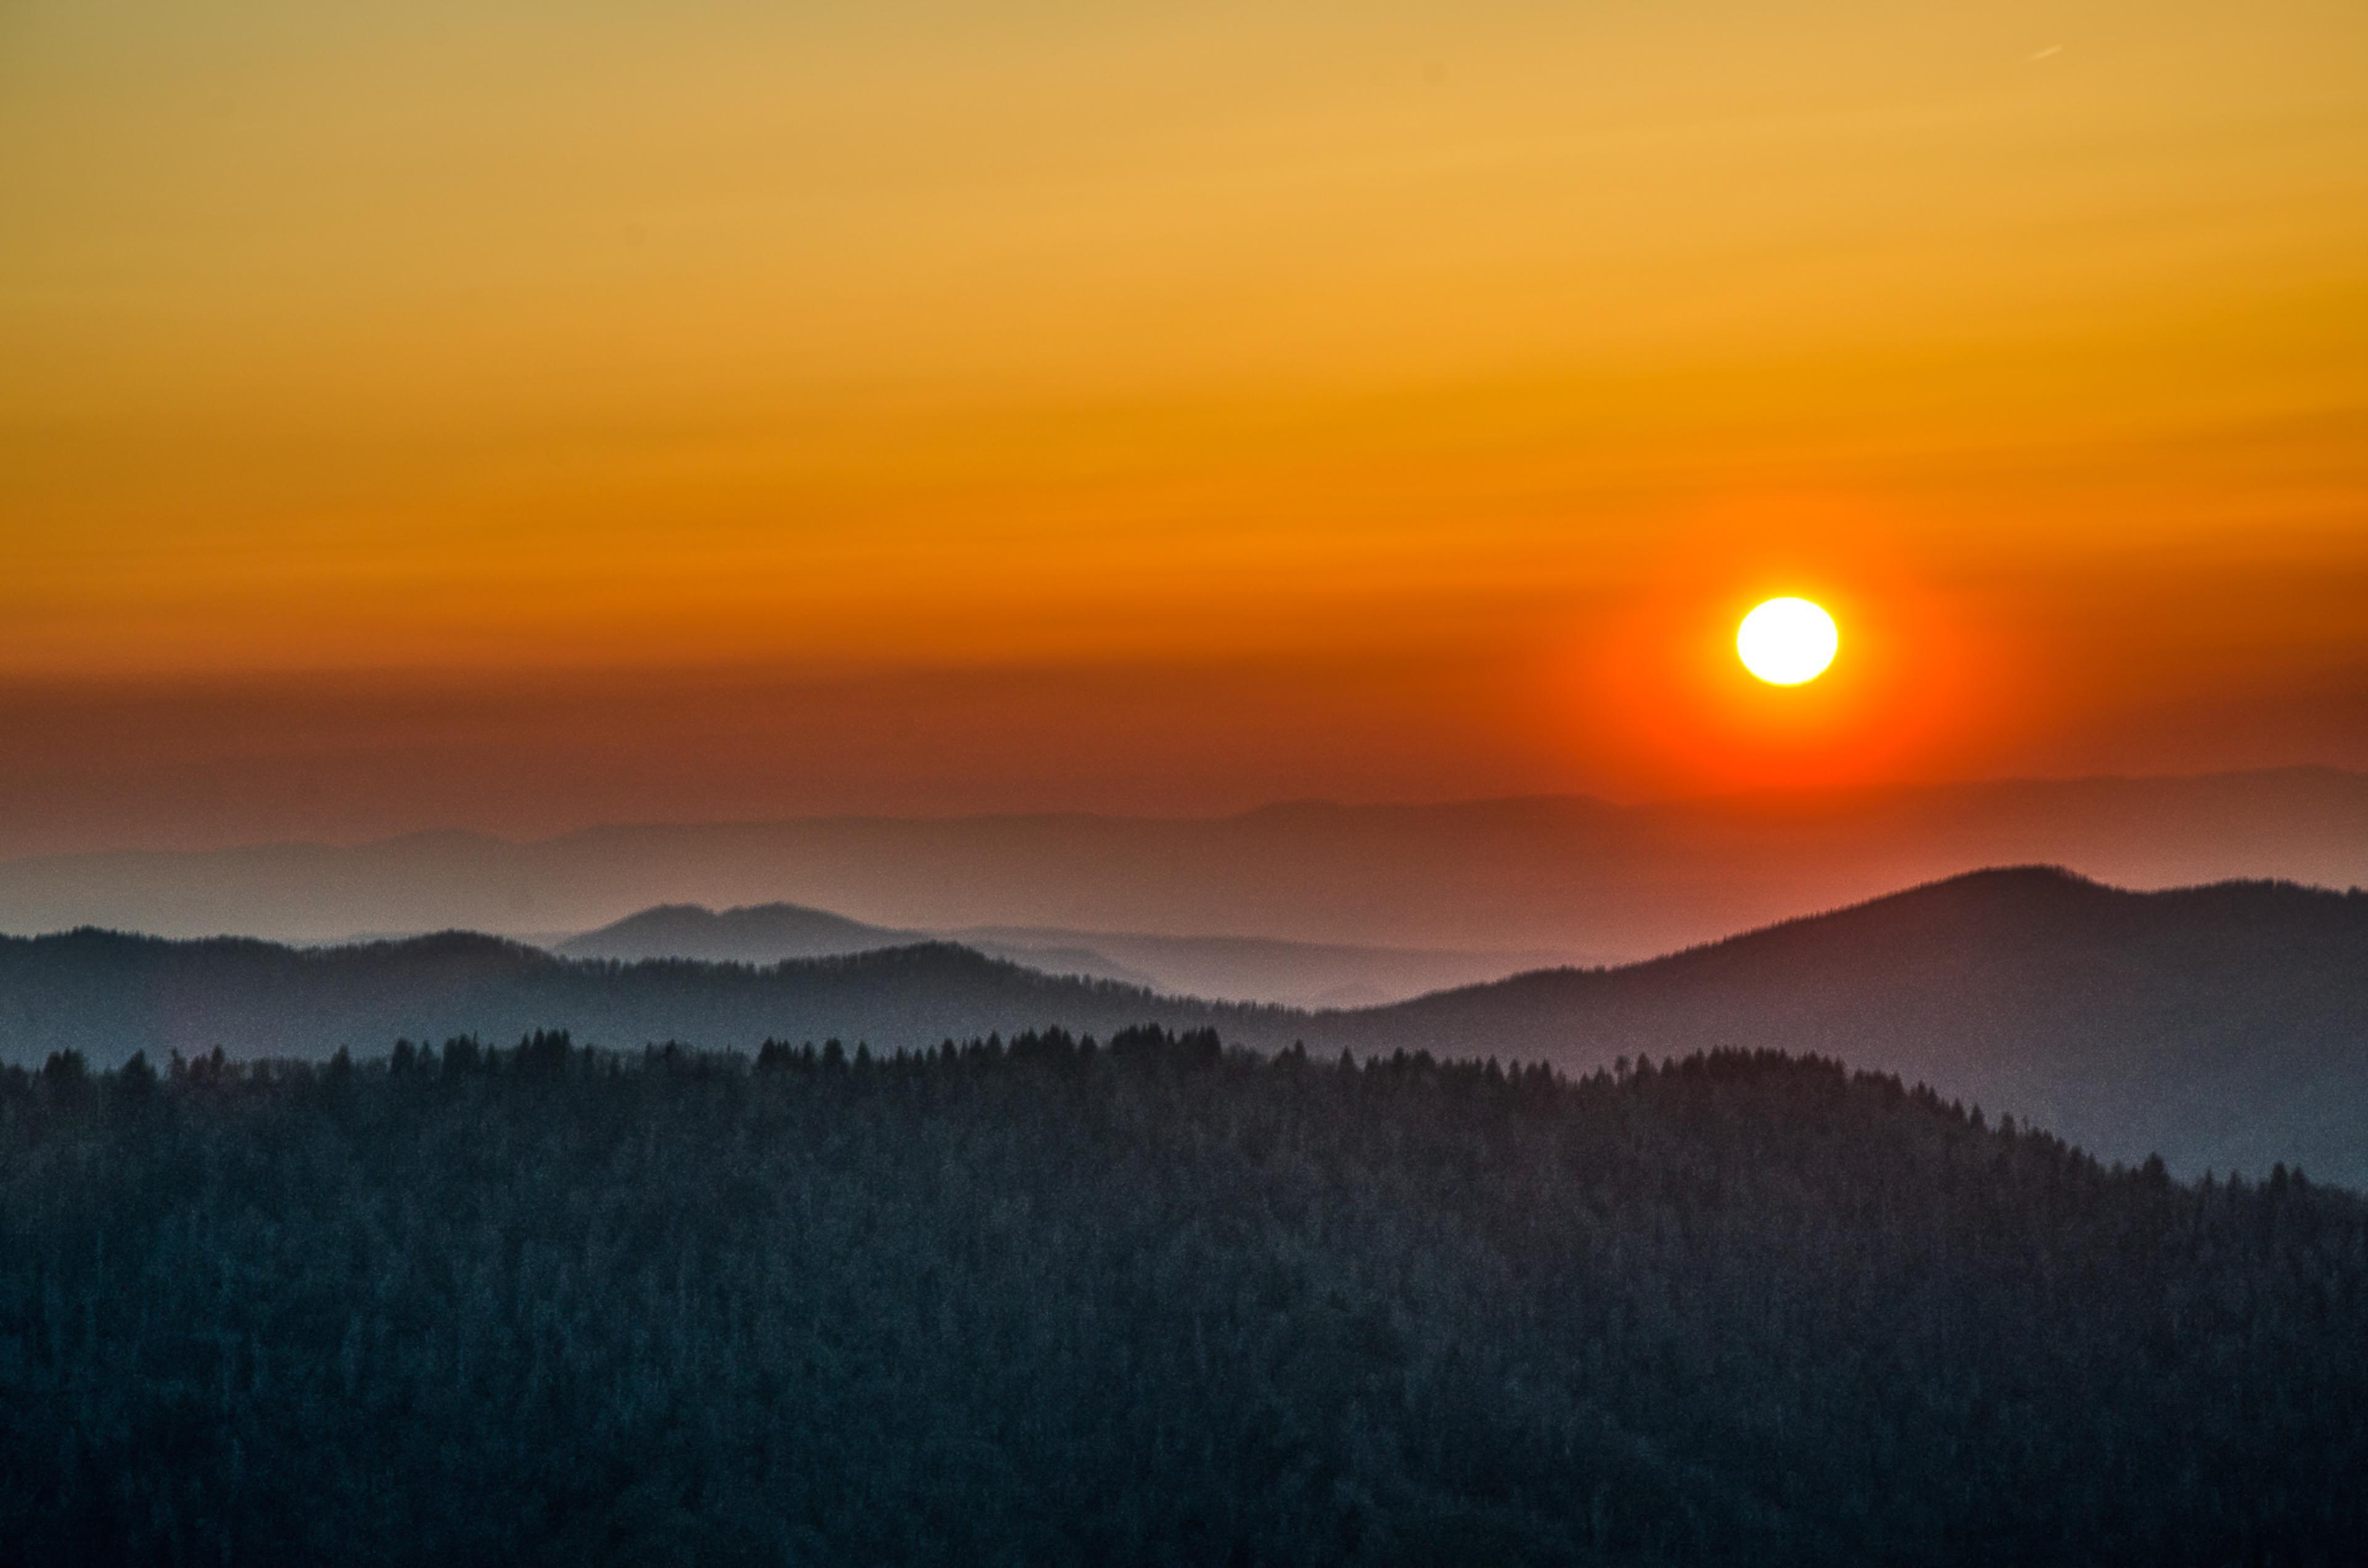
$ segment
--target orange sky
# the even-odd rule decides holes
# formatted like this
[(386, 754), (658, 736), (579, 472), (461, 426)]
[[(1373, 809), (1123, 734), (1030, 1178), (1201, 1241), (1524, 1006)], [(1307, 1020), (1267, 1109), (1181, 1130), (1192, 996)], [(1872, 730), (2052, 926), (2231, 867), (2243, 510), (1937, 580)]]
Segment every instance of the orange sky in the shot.
[[(1569, 789), (1636, 795), (1875, 778), (2368, 761), (2368, 19), (2356, 0), (1682, 4), (877, 4), (834, 12), (736, 4), (19, 0), (0, 29), (0, 854), (40, 847), (858, 809), (1222, 809), (1286, 793), (1361, 799)], [(1832, 675), (1793, 693), (1750, 684), (1726, 642), (1744, 608), (1784, 591), (1827, 602), (1845, 638)]]

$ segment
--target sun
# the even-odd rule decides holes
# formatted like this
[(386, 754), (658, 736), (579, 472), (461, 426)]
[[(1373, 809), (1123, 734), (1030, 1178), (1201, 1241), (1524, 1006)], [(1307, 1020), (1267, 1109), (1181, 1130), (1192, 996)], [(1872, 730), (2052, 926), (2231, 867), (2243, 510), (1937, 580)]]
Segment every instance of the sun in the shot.
[(1737, 630), (1736, 649), (1743, 665), (1757, 677), (1770, 684), (1793, 686), (1814, 679), (1831, 664), (1839, 645), (1838, 630), (1832, 618), (1819, 606), (1799, 597), (1779, 597), (1764, 602), (1749, 612)]

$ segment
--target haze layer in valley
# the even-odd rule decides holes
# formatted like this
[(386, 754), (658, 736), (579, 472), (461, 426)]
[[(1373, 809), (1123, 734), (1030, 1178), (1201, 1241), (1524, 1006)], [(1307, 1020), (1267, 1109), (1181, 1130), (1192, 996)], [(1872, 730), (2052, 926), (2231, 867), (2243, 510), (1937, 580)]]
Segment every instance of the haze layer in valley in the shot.
[(31, 934), (88, 925), (177, 937), (239, 934), (301, 942), (462, 927), (555, 942), (666, 903), (732, 907), (787, 900), (901, 932), (1026, 926), (1056, 947), (1083, 933), (1235, 937), (1407, 949), (1550, 953), (1594, 962), (1635, 960), (1986, 866), (2044, 862), (2135, 890), (2265, 877), (2341, 889), (2368, 882), (2368, 775), (2314, 768), (2180, 778), (1997, 782), (1622, 806), (1574, 796), (1431, 805), (1281, 804), (1224, 818), (1159, 819), (1065, 814), (945, 819), (827, 818), (746, 824), (601, 827), (525, 845), (453, 832), (353, 846), (292, 845), (181, 854), (127, 852), (40, 858), (0, 866), (0, 931)]
[(562, 956), (632, 962), (672, 959), (758, 965), (854, 954), (932, 941), (949, 941), (1047, 974), (1112, 982), (1168, 994), (1219, 1001), (1331, 1007), (1380, 1004), (1573, 961), (1574, 955), (1548, 951), (1427, 950), (1226, 937), (1180, 937), (1023, 926), (988, 926), (934, 932), (872, 926), (820, 910), (780, 903), (714, 912), (697, 905), (662, 905), (554, 945)]

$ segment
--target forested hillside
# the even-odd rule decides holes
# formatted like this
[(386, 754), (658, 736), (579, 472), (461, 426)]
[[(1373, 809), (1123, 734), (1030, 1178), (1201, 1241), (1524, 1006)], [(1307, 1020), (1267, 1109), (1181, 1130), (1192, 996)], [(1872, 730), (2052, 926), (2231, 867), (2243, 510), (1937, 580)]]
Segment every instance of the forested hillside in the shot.
[(2340, 1562), (2368, 1531), (2368, 1209), (2296, 1178), (2182, 1186), (1824, 1061), (1728, 1053), (1584, 1077), (1404, 1057), (1358, 1065), (1224, 1052), (1215, 1036), (1131, 1031), (1099, 1048), (1053, 1034), (899, 1058), (772, 1047), (754, 1061), (676, 1051), (609, 1056), (548, 1035), (495, 1052), (465, 1041), (356, 1064), (189, 1062), (95, 1076), (71, 1058), (0, 1076), (0, 1555), (17, 1562), (853, 1563)]
[(1142, 988), (1048, 974), (941, 942), (764, 966), (677, 960), (575, 960), (490, 937), (459, 933), (325, 949), (301, 949), (231, 937), (180, 943), (93, 930), (28, 939), (0, 937), (0, 1060), (37, 1064), (56, 1050), (79, 1049), (95, 1066), (119, 1063), (139, 1050), (160, 1061), (169, 1053), (326, 1058), (337, 1051), (382, 1053), (396, 1037), (511, 1036), (541, 1027), (562, 1027), (592, 1042), (630, 1049), (667, 1040), (750, 1052), (767, 1036), (864, 1040), (882, 1050), (918, 1050), (944, 1039), (1053, 1024), (1104, 1033), (1149, 1017), (1178, 1027), (1221, 1022), (1266, 1042), (1288, 1036), (1292, 1013), (1156, 997)]
[(1356, 1015), (1318, 1019), (1304, 1033), (1310, 1045), (1461, 1052), (1485, 1040), (1490, 1049), (1584, 1069), (1626, 1055), (1731, 1048), (1828, 1053), (2025, 1118), (2103, 1153), (2135, 1162), (2159, 1151), (2182, 1176), (2298, 1163), (2314, 1174), (2368, 1187), (2368, 896), (2261, 882), (2133, 894), (2040, 867), (1980, 872), (1621, 970), (1543, 971)]

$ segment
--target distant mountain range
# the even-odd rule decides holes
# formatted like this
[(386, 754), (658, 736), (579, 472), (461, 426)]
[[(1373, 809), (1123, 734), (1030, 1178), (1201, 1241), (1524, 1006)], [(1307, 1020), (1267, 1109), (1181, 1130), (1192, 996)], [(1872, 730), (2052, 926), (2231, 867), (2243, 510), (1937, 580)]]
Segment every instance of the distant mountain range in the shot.
[(867, 1040), (876, 1051), (1053, 1024), (1101, 1034), (1134, 1021), (1214, 1028), (1244, 1045), (1548, 1059), (1578, 1072), (1629, 1057), (1737, 1045), (1836, 1055), (2030, 1120), (2114, 1159), (2160, 1153), (2182, 1172), (2299, 1164), (2318, 1177), (2368, 1186), (2368, 896), (2252, 882), (2146, 894), (2115, 891), (2048, 869), (1973, 874), (1622, 969), (1545, 971), (1381, 1007), (1310, 1011), (1185, 1000), (1106, 981), (1056, 978), (950, 943), (927, 944), (757, 968), (678, 960), (634, 963), (571, 960), (497, 938), (461, 934), (320, 951), (243, 940), (170, 941), (96, 932), (0, 941), (0, 1057), (26, 1063), (69, 1046), (101, 1062), (222, 1046), (238, 1055), (381, 1052), (394, 1037), (477, 1032), (499, 1040), (544, 1026), (624, 1048), (664, 1040), (747, 1050), (763, 1039)]
[[(609, 827), (525, 845), (461, 834), (432, 834), (350, 847), (294, 845), (186, 854), (133, 852), (63, 857), (0, 865), (0, 930), (29, 934), (90, 925), (171, 936), (241, 934), (290, 941), (340, 940), (358, 931), (584, 932), (656, 904), (749, 905), (791, 900), (895, 931), (994, 931), (979, 939), (1064, 947), (1064, 933), (1235, 934), (1250, 938), (1422, 950), (1543, 951), (1630, 960), (1986, 866), (2049, 862), (2127, 888), (2188, 885), (2237, 878), (2276, 878), (2340, 889), (2368, 882), (2368, 776), (2326, 768), (2197, 777), (2006, 782), (1743, 797), (1633, 806), (1568, 797), (1409, 806), (1292, 804), (1205, 820), (1049, 815), (947, 819), (832, 818), (735, 825)], [(1124, 970), (1160, 973), (1145, 954), (1085, 943)]]
[(593, 932), (551, 944), (563, 956), (634, 961), (672, 959), (760, 964), (860, 952), (944, 939), (1050, 974), (1105, 980), (1200, 999), (1323, 1006), (1373, 1005), (1568, 961), (1571, 955), (1550, 952), (1454, 952), (1215, 937), (1187, 937), (1033, 927), (980, 927), (938, 933), (879, 926), (804, 906), (778, 903), (714, 912), (697, 905), (664, 904)]

